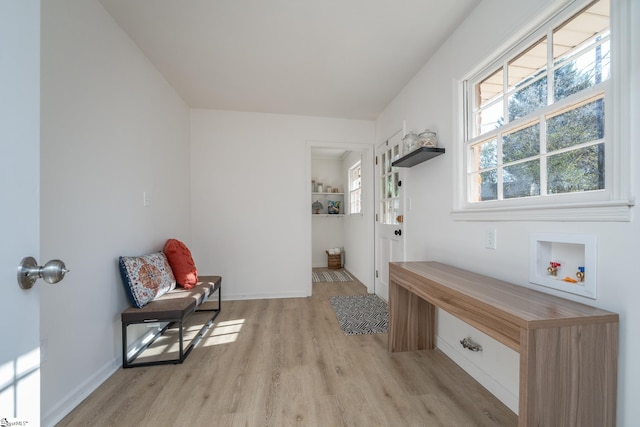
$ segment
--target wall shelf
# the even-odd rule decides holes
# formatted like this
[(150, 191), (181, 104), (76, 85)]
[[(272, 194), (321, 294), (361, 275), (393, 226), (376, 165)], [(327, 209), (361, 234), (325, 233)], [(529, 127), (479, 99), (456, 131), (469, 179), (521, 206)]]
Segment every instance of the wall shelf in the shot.
[[(314, 216), (334, 216), (343, 215), (345, 211), (344, 197), (344, 193), (326, 192), (312, 192), (312, 197), (311, 214)], [(320, 202), (322, 205), (321, 212), (315, 213), (313, 207), (313, 203)], [(338, 213), (330, 213), (330, 204), (332, 203), (336, 204)]]
[(445, 153), (445, 148), (421, 147), (396, 160), (392, 164), (392, 166), (399, 167), (412, 167), (423, 162)]

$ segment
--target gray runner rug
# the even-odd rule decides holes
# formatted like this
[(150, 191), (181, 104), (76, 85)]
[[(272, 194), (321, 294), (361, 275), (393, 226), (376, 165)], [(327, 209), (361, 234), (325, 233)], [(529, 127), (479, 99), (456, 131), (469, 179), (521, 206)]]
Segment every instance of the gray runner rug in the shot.
[(388, 304), (373, 293), (368, 295), (346, 296), (330, 296), (329, 299), (342, 329), (345, 335), (375, 334), (388, 332)]
[(353, 281), (353, 279), (346, 270), (340, 269), (342, 270), (330, 271), (314, 271), (312, 274), (313, 279), (313, 283), (320, 282), (342, 282)]

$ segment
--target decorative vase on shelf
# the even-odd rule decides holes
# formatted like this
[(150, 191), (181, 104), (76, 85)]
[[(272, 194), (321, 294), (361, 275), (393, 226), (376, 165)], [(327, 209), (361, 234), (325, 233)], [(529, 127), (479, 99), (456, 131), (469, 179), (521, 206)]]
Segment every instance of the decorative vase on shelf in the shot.
[(418, 138), (418, 137), (415, 133), (411, 132), (406, 134), (403, 138), (404, 150), (405, 154), (413, 151), (417, 148)]
[(430, 147), (434, 148), (437, 147), (437, 137), (436, 133), (428, 129), (418, 135), (418, 145), (422, 147)]
[(328, 213), (331, 214), (339, 214), (340, 212), (340, 208), (341, 202), (339, 201), (328, 201)]
[(317, 200), (313, 203), (312, 204), (312, 210), (314, 214), (319, 214), (320, 212), (323, 208), (323, 204)]

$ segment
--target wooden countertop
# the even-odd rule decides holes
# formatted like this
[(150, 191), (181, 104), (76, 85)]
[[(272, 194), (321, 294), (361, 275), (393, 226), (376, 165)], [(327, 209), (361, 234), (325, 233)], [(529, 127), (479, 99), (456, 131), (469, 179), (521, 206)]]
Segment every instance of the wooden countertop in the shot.
[(525, 330), (585, 324), (618, 322), (618, 314), (506, 282), (441, 263), (440, 262), (390, 262), (390, 280), (407, 289), (434, 305), (449, 312), (515, 350), (520, 351), (520, 333)]

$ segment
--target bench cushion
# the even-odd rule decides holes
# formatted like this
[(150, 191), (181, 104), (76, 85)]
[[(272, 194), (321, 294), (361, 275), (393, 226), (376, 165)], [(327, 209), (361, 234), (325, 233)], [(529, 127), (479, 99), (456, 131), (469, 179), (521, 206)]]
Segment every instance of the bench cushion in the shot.
[(183, 288), (177, 288), (157, 298), (141, 308), (131, 307), (124, 310), (121, 314), (123, 324), (140, 323), (154, 321), (173, 321), (181, 319), (192, 312), (212, 295), (216, 287), (220, 285), (221, 281), (221, 276), (200, 276), (199, 281), (194, 288), (187, 290)]
[(132, 304), (140, 308), (144, 306), (151, 301), (175, 288), (176, 281), (166, 256), (163, 252), (159, 252), (141, 256), (123, 256), (119, 257), (119, 266), (123, 284), (128, 297)]

